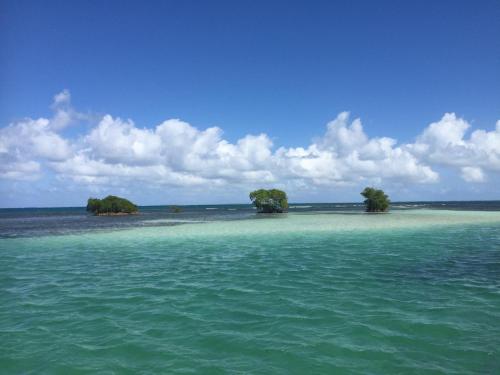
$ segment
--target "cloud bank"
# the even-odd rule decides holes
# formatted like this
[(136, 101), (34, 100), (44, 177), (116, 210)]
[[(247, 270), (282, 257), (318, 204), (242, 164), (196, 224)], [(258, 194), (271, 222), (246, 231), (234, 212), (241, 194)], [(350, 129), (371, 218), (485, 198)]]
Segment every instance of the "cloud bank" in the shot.
[(7, 181), (35, 181), (50, 173), (58, 181), (72, 182), (91, 188), (144, 184), (166, 187), (190, 188), (198, 185), (210, 189), (227, 186), (239, 186), (243, 188), (277, 185), (292, 189), (301, 187), (342, 186), (365, 184), (381, 185), (395, 182), (403, 184), (432, 184), (440, 181), (439, 169), (446, 168), (455, 172), (467, 183), (476, 184), (488, 181), (489, 175), (500, 173), (500, 120), (493, 131), (475, 130), (467, 136), (471, 124), (452, 113), (446, 113), (439, 121), (429, 124), (412, 143), (401, 144), (389, 137), (367, 137), (360, 119), (351, 119), (348, 112), (343, 112), (327, 125), (324, 134), (302, 147), (275, 147), (268, 134), (247, 135), (232, 143), (224, 138), (222, 129), (215, 127), (200, 129), (178, 119), (169, 119), (151, 128), (140, 128), (131, 120), (126, 120), (107, 114), (99, 118), (97, 122), (87, 126), (85, 133), (75, 137), (67, 136), (65, 131), (74, 124), (92, 120), (72, 108), (69, 90), (55, 95), (51, 108), (54, 114), (51, 118), (25, 119), (10, 124), (0, 129), (0, 179)]

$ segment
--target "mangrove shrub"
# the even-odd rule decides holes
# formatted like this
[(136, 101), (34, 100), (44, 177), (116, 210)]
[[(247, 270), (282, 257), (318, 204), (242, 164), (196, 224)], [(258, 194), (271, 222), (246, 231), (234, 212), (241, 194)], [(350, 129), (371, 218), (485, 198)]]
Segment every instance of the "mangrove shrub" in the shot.
[(126, 199), (111, 195), (110, 195), (103, 199), (89, 198), (88, 201), (86, 210), (96, 215), (128, 214), (134, 213), (138, 211), (138, 207), (130, 201)]
[(364, 202), (366, 207), (366, 212), (384, 212), (389, 209), (390, 201), (388, 197), (383, 190), (377, 189), (371, 187), (367, 187), (360, 193), (365, 198)]
[(288, 203), (287, 196), (285, 192), (277, 189), (272, 189), (268, 190), (264, 189), (260, 189), (250, 193), (249, 196), (250, 199), (260, 213), (282, 213), (288, 209)]

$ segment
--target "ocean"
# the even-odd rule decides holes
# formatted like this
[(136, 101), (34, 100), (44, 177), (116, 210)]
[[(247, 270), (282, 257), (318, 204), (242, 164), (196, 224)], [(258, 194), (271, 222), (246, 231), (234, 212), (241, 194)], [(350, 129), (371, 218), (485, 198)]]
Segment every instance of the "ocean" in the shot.
[(257, 215), (250, 205), (184, 206), (182, 213), (174, 213), (167, 207), (142, 207), (139, 215), (112, 217), (89, 217), (83, 208), (0, 209), (0, 374), (402, 374), (500, 374), (500, 202), (396, 202), (389, 214), (365, 214), (360, 204), (292, 204), (289, 214)]

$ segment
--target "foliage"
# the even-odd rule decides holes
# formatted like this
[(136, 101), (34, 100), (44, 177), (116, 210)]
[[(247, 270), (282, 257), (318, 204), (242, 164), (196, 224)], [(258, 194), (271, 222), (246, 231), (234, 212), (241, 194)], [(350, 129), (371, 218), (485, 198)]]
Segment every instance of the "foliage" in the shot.
[(86, 209), (87, 211), (95, 213), (95, 212), (99, 210), (101, 202), (101, 200), (100, 199), (90, 198), (89, 197)]
[(277, 189), (273, 189), (267, 190), (263, 189), (259, 189), (250, 193), (249, 196), (250, 199), (258, 210), (262, 213), (282, 213), (288, 209), (288, 203), (287, 196), (285, 192)]
[(138, 211), (138, 207), (134, 204), (126, 199), (115, 196), (110, 195), (105, 198), (101, 200), (101, 199), (90, 198), (89, 197), (86, 210), (93, 213), (96, 215), (109, 214), (130, 213), (134, 213)]
[(361, 193), (362, 196), (366, 198), (364, 201), (366, 208), (366, 212), (384, 212), (389, 209), (390, 201), (388, 197), (383, 190), (372, 188), (367, 186)]

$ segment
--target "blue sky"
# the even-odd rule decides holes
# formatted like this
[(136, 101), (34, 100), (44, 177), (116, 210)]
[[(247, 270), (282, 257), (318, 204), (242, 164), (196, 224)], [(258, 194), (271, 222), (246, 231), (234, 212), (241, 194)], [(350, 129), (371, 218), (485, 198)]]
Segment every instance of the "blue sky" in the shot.
[[(246, 190), (260, 184), (286, 187), (293, 201), (351, 201), (360, 199), (356, 189), (365, 184), (379, 184), (399, 199), (499, 199), (496, 144), (496, 123), (500, 118), (500, 4), (496, 1), (425, 1), (419, 2), (379, 1), (332, 2), (246, 1), (119, 2), (109, 1), (2, 1), (0, 19), (0, 125), (4, 131), (3, 151), (4, 170), (0, 177), (0, 206), (51, 205), (75, 205), (89, 196), (119, 191), (144, 204), (246, 202)], [(160, 161), (135, 154), (126, 160), (108, 157), (91, 132), (101, 126), (105, 115), (133, 121), (133, 126), (113, 123), (114, 130), (131, 137), (122, 141), (139, 142), (134, 129), (155, 129), (167, 119), (181, 119), (203, 136), (205, 129), (217, 127), (222, 130), (206, 155), (198, 151), (187, 160), (173, 160), (167, 149), (171, 140), (158, 135), (162, 147), (151, 151), (164, 156)], [(387, 173), (380, 180), (366, 165), (358, 168), (350, 163), (350, 153), (361, 151), (361, 160), (369, 160), (367, 146), (358, 143), (348, 150), (332, 138), (339, 128), (351, 129), (356, 118), (360, 118), (366, 139), (391, 138), (415, 159), (414, 164), (432, 169), (438, 179), (407, 164), (408, 174)], [(237, 149), (230, 150), (243, 160), (229, 166), (227, 150), (213, 145), (221, 141), (234, 145), (247, 136), (265, 134), (273, 145), (257, 140), (256, 153), (262, 152), (259, 161)], [(137, 176), (138, 165), (164, 168), (155, 172), (166, 178), (146, 193), (122, 176)], [(434, 133), (422, 136), (431, 122), (452, 135), (459, 132), (461, 119), (469, 125), (461, 140), (448, 143)], [(64, 126), (25, 124), (26, 118), (52, 120), (58, 110), (73, 114)], [(40, 139), (62, 145), (53, 135), (67, 143), (68, 150), (55, 157), (41, 151)], [(349, 119), (335, 125), (329, 135), (326, 125), (345, 111), (350, 111)], [(82, 158), (85, 153), (85, 163), (102, 162), (96, 173), (82, 172)], [(201, 172), (192, 166), (196, 158), (215, 160)], [(16, 145), (12, 138), (33, 137), (32, 147)], [(481, 142), (470, 140), (470, 134), (478, 129), (488, 133)], [(448, 127), (441, 122), (446, 113), (455, 113), (454, 123)], [(108, 166), (123, 166), (123, 173), (118, 177), (109, 173)], [(181, 128), (189, 132), (183, 125), (169, 123), (169, 138)], [(53, 96), (67, 89), (68, 95), (59, 103), (53, 103)], [(388, 156), (380, 145), (387, 169), (398, 155)], [(414, 151), (416, 142), (431, 147), (426, 151)], [(80, 155), (78, 166), (61, 164)], [(297, 160), (296, 148), (310, 150)], [(265, 157), (273, 157), (274, 168), (267, 168)], [(274, 155), (280, 147), (286, 149), (287, 155)], [(191, 154), (194, 146), (176, 152)], [(180, 173), (184, 183), (168, 174)], [(348, 176), (347, 167), (360, 178)], [(331, 162), (331, 169), (316, 161)], [(216, 186), (209, 193), (202, 185)], [(309, 149), (311, 145), (319, 145), (319, 152)], [(369, 159), (376, 164), (381, 155)], [(114, 133), (100, 132), (102, 138)]]

